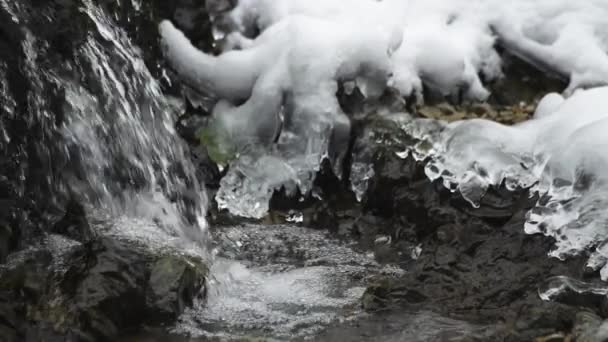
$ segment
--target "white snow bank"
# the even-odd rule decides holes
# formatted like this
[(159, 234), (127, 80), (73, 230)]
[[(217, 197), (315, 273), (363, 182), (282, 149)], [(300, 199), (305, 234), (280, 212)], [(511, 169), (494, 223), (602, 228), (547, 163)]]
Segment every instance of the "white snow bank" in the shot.
[[(170, 22), (162, 22), (160, 30), (167, 57), (177, 72), (194, 86), (212, 92), (222, 100), (215, 106), (212, 123), (214, 130), (228, 137), (240, 155), (248, 154), (263, 155), (260, 149), (268, 148), (262, 152), (277, 154), (268, 160), (275, 169), (295, 169), (296, 179), (291, 179), (304, 194), (311, 189), (313, 176), (325, 156), (329, 156), (339, 175), (341, 168), (340, 161), (348, 146), (350, 123), (342, 111), (335, 96), (338, 89), (338, 81), (357, 81), (365, 86), (366, 94), (370, 97), (381, 96), (391, 75), (391, 54), (399, 47), (401, 34), (397, 27), (381, 25), (367, 27), (351, 21), (333, 21), (299, 15), (270, 27), (241, 51), (230, 51), (216, 57), (199, 52)], [(265, 214), (267, 196), (252, 192), (248, 195), (258, 198), (235, 196), (231, 189), (251, 189), (245, 183), (224, 185), (218, 194), (219, 202), (236, 214), (258, 218)], [(247, 169), (248, 178), (232, 173), (226, 179), (240, 179), (246, 182), (255, 179), (263, 182), (265, 177), (272, 186), (268, 192), (283, 184), (274, 182), (272, 172), (265, 173), (266, 168), (251, 169), (246, 165), (229, 169), (231, 173)], [(237, 202), (227, 199), (239, 197)], [(248, 204), (244, 206), (236, 202)]]
[(489, 187), (504, 183), (509, 189), (530, 188), (541, 195), (539, 202), (528, 214), (525, 231), (530, 234), (541, 233), (556, 239), (556, 248), (549, 254), (559, 258), (592, 250), (589, 266), (595, 269), (601, 269), (602, 278), (608, 281), (608, 225), (608, 152), (608, 86), (586, 90), (579, 90), (566, 100), (556, 94), (549, 94), (541, 101), (533, 120), (514, 126), (506, 126), (486, 120), (473, 120), (457, 122), (447, 125), (429, 153), (424, 153), (419, 157), (431, 159), (426, 168), (427, 176), (431, 179), (442, 178), (446, 187), (461, 193), (473, 206), (477, 206)]
[(545, 0), (529, 1), (522, 0), (505, 3), (492, 23), (493, 27), (507, 49), (538, 66), (560, 74), (571, 81), (565, 93), (570, 94), (577, 88), (601, 85), (606, 85), (608, 78), (608, 2), (601, 0), (568, 1), (562, 0)]
[[(412, 93), (420, 95), (424, 84), (446, 95), (462, 91), (468, 98), (484, 100), (489, 94), (482, 84), (479, 74), (490, 80), (500, 76), (500, 60), (495, 48), (496, 38), (511, 52), (536, 65), (571, 80), (566, 92), (570, 93), (578, 88), (606, 84), (608, 80), (608, 2), (601, 0), (570, 1), (566, 0), (515, 0), (511, 1), (489, 0), (360, 0), (353, 1), (332, 0), (240, 0), (233, 10), (218, 16), (216, 21), (223, 34), (240, 33), (231, 37), (254, 36), (256, 32), (265, 30), (278, 22), (288, 20), (296, 14), (336, 21), (353, 21), (367, 27), (389, 23), (403, 29), (403, 44), (394, 56), (394, 77), (392, 85), (405, 95)], [(231, 48), (242, 44), (227, 44)]]
[[(222, 185), (217, 200), (237, 215), (261, 217), (267, 208), (267, 192), (292, 182), (305, 193), (311, 190), (313, 177), (323, 158), (329, 157), (337, 174), (341, 169), (340, 159), (347, 149), (350, 125), (335, 96), (339, 82), (353, 81), (368, 98), (378, 97), (389, 86), (404, 96), (415, 95), (421, 99), (423, 85), (445, 95), (456, 95), (475, 100), (484, 100), (490, 95), (483, 82), (501, 76), (501, 61), (497, 51), (497, 42), (524, 59), (571, 80), (565, 95), (570, 95), (576, 88), (608, 83), (608, 6), (604, 0), (512, 0), (240, 0), (235, 8), (225, 12), (225, 0), (207, 2), (209, 9), (223, 9), (212, 14), (218, 38), (226, 38), (225, 51), (218, 56), (206, 54), (196, 49), (181, 32), (168, 22), (160, 24), (160, 31), (167, 58), (175, 70), (190, 84), (215, 95), (220, 100), (214, 110), (212, 127), (235, 145), (238, 156), (269, 156), (267, 166), (252, 169), (238, 158), (226, 179), (241, 180)], [(488, 185), (506, 177), (509, 187), (526, 186), (534, 180), (534, 169), (520, 175), (518, 165), (536, 165), (534, 150), (521, 153), (533, 138), (528, 129), (540, 134), (537, 129), (522, 127), (513, 129), (482, 121), (454, 125), (455, 139), (445, 147), (454, 153), (454, 146), (467, 146), (470, 142), (486, 143), (490, 151), (500, 146), (500, 159), (492, 165), (477, 159), (474, 167), (467, 164), (464, 183), (457, 172), (454, 179), (444, 176), (447, 182), (454, 182), (473, 204)], [(561, 103), (557, 94), (540, 106), (537, 116), (541, 121)], [(286, 170), (278, 179), (265, 171), (270, 169)], [(258, 187), (257, 182), (264, 182), (262, 197), (249, 190)], [(458, 171), (463, 165), (452, 165), (448, 159), (444, 167)], [(457, 153), (463, 158), (472, 157), (464, 150)], [(296, 175), (294, 179), (284, 180), (282, 175)], [(555, 122), (556, 131), (563, 128)], [(473, 129), (473, 135), (463, 134)]]

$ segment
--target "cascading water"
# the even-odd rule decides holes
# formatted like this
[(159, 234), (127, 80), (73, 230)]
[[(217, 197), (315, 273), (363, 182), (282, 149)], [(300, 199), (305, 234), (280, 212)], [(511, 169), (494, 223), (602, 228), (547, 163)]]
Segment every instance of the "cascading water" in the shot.
[[(112, 237), (150, 245), (177, 242), (185, 248), (209, 242), (204, 219), (206, 198), (195, 177), (189, 157), (174, 131), (174, 115), (180, 109), (179, 104), (163, 94), (158, 83), (145, 66), (141, 52), (102, 8), (85, 1), (79, 10), (90, 23), (90, 29), (75, 47), (73, 55), (52, 65), (43, 64), (40, 45), (47, 43), (34, 32), (28, 33), (23, 48), (27, 58), (27, 78), (36, 88), (32, 100), (39, 116), (53, 114), (46, 101), (52, 97), (42, 95), (50, 86), (61, 90), (57, 95), (59, 111), (65, 115), (57, 129), (60, 149), (56, 154), (65, 160), (57, 176), (57, 185), (84, 204), (92, 223), (112, 227), (104, 233)], [(368, 273), (393, 272), (392, 268), (384, 269), (369, 256), (358, 253), (323, 234), (288, 226), (275, 227), (251, 226), (222, 230), (216, 234), (221, 257), (213, 261), (208, 279), (208, 300), (195, 306), (185, 314), (176, 330), (190, 334), (239, 336), (259, 333), (259, 328), (272, 323), (278, 326), (267, 334), (274, 336), (304, 336), (339, 318), (351, 316), (359, 312), (356, 304), (364, 289), (361, 279)], [(335, 272), (342, 272), (339, 279), (330, 279)], [(284, 258), (273, 259), (277, 253), (285, 253)], [(246, 248), (260, 248), (248, 254)]]
[[(118, 321), (116, 335), (148, 319), (145, 314), (134, 322), (112, 313), (131, 305), (125, 316), (146, 312), (171, 314), (174, 334), (224, 339), (259, 338), (336, 340), (331, 331), (325, 337), (316, 335), (329, 326), (362, 319), (361, 298), (368, 282), (398, 277), (408, 282), (402, 269), (374, 261), (401, 260), (406, 265), (433, 265), (433, 270), (410, 268), (407, 274), (423, 274), (414, 284), (386, 290), (411, 301), (427, 301), (435, 291), (453, 293), (454, 287), (428, 291), (429, 296), (405, 289), (424, 283), (432, 288), (436, 273), (442, 282), (462, 273), (473, 274), (468, 295), (495, 286), (476, 281), (487, 261), (460, 260), (465, 267), (453, 267), (448, 257), (456, 253), (456, 243), (470, 246), (464, 254), (484, 257), (495, 242), (480, 238), (499, 223), (480, 223), (462, 214), (434, 219), (435, 202), (418, 206), (418, 192), (428, 181), (391, 186), (399, 196), (386, 197), (424, 214), (411, 216), (381, 211), (392, 219), (369, 214), (356, 203), (343, 203), (352, 208), (313, 208), (321, 214), (331, 213), (330, 226), (338, 219), (337, 230), (342, 236), (359, 235), (361, 243), (375, 252), (362, 253), (357, 246), (318, 231), (289, 225), (239, 225), (214, 229), (215, 251), (208, 253), (209, 236), (204, 215), (207, 201), (185, 147), (174, 131), (175, 115), (184, 109), (181, 102), (162, 92), (154, 59), (158, 57), (155, 26), (164, 16), (165, 1), (0, 0), (0, 277), (17, 255), (43, 269), (50, 258), (52, 282), (36, 296), (18, 287), (24, 304), (33, 299), (44, 304), (27, 312), (43, 322), (50, 307), (50, 322), (67, 321), (54, 315), (60, 304), (78, 318), (75, 327), (92, 317), (118, 316), (92, 329), (102, 330)], [(268, 204), (275, 190), (283, 187), (287, 194), (309, 193), (323, 202), (313, 180), (324, 158), (332, 160), (337, 175), (346, 170), (356, 197), (366, 205), (370, 193), (384, 194), (376, 182), (386, 176), (379, 163), (408, 166), (395, 160), (376, 161), (380, 151), (427, 162), (426, 174), (432, 180), (443, 178), (444, 185), (477, 207), (489, 188), (504, 183), (508, 190), (520, 190), (538, 182), (553, 196), (529, 214), (525, 231), (559, 237), (557, 256), (593, 251), (588, 266), (608, 278), (608, 243), (603, 229), (606, 185), (604, 155), (587, 153), (594, 145), (585, 145), (587, 135), (597, 142), (604, 130), (580, 127), (573, 149), (529, 150), (531, 134), (544, 132), (524, 127), (508, 128), (477, 121), (453, 124), (417, 119), (405, 114), (370, 113), (387, 124), (357, 122), (371, 129), (356, 137), (335, 95), (341, 83), (360, 92), (367, 101), (382, 101), (381, 92), (387, 84), (406, 95), (421, 95), (423, 81), (448, 93), (466, 87), (466, 95), (474, 100), (488, 96), (477, 74), (497, 78), (499, 66), (493, 44), (494, 15), (479, 22), (464, 15), (436, 15), (441, 31), (425, 25), (417, 32), (414, 20), (402, 38), (394, 28), (371, 29), (370, 10), (394, 14), (393, 1), (360, 0), (343, 7), (344, 1), (292, 1), (292, 6), (274, 8), (273, 1), (240, 1), (234, 12), (227, 9), (234, 1), (206, 1), (207, 10), (238, 15), (226, 18), (218, 13), (211, 24), (224, 42), (224, 57), (257, 50), (255, 63), (214, 65), (217, 56), (198, 53), (198, 42), (172, 45), (176, 51), (205, 57), (202, 64), (171, 65), (186, 77), (207, 65), (221, 99), (204, 130), (190, 132), (198, 137), (221, 164), (232, 160), (215, 197), (219, 208), (241, 216), (274, 220)], [(454, 340), (476, 332), (482, 327), (425, 313), (394, 317), (398, 331), (378, 334), (383, 340)], [(606, 296), (606, 286), (557, 277), (542, 285), (539, 294), (546, 300), (568, 292)], [(5, 228), (6, 217), (16, 220), (6, 204), (44, 218), (24, 228), (42, 228), (28, 240)], [(196, 10), (173, 11), (170, 20), (183, 30), (202, 12), (202, 1), (183, 0)], [(251, 15), (260, 16), (255, 21), (262, 33), (256, 44), (247, 25), (225, 32), (221, 26), (239, 18), (247, 24)], [(160, 26), (165, 47), (187, 40), (168, 20)], [(64, 228), (57, 224), (71, 219), (73, 201), (85, 207), (88, 221)], [(285, 221), (305, 223), (318, 213), (290, 210)], [(241, 147), (236, 151), (221, 145), (221, 128)], [(411, 170), (386, 170), (401, 183), (409, 183)], [(349, 144), (354, 144), (350, 168), (340, 166)], [(460, 235), (461, 218), (475, 228)], [(448, 56), (443, 41), (463, 41), (449, 46), (455, 56)], [(53, 281), (75, 288), (55, 292)], [(132, 19), (145, 12), (147, 27)], [(442, 51), (441, 58), (427, 58), (437, 47)], [(177, 54), (167, 53), (169, 63), (182, 60)], [(427, 10), (425, 1), (408, 13)], [(273, 29), (264, 30), (274, 21), (287, 20)], [(524, 250), (525, 262), (540, 268)], [(450, 274), (434, 266), (449, 263)], [(364, 297), (365, 303), (392, 299)], [(126, 253), (143, 246), (152, 252)], [(393, 59), (404, 66), (393, 71)], [(0, 309), (0, 335), (5, 320)], [(498, 270), (510, 260), (495, 262)], [(0, 286), (0, 307), (6, 303)], [(3, 246), (10, 239), (20, 246)], [(146, 13), (146, 6), (154, 7), (154, 14)], [(420, 23), (434, 22), (425, 15)], [(195, 302), (203, 292), (206, 301)], [(434, 202), (432, 193), (423, 202)], [(84, 215), (77, 204), (77, 218)]]
[[(45, 90), (40, 79), (48, 80), (62, 91), (63, 99), (60, 110), (66, 116), (60, 132), (65, 141), (64, 152), (69, 166), (62, 173), (68, 191), (83, 199), (93, 212), (119, 218), (151, 220), (167, 234), (187, 243), (203, 244), (206, 240), (206, 223), (204, 218), (206, 197), (195, 176), (195, 172), (173, 127), (174, 117), (180, 106), (164, 96), (157, 81), (153, 78), (143, 61), (141, 53), (130, 41), (126, 34), (98, 7), (87, 0), (80, 9), (92, 22), (92, 30), (77, 49), (73, 60), (66, 60), (49, 68), (38, 63), (38, 45), (44, 43), (28, 32), (24, 49), (27, 59), (27, 69), (33, 83), (41, 86), (36, 91), (42, 96)], [(41, 100), (38, 110), (46, 111)]]

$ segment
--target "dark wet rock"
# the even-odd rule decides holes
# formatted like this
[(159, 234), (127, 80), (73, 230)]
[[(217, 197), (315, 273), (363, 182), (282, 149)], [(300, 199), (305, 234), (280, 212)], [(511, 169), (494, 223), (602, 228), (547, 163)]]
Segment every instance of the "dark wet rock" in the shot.
[[(524, 305), (517, 303), (503, 309), (505, 312), (504, 316), (509, 316), (504, 322), (504, 329), (483, 340), (489, 341), (498, 340), (513, 342), (518, 341), (534, 341), (544, 336), (549, 339), (545, 341), (552, 341), (554, 337), (563, 338), (567, 338), (573, 326), (573, 322), (577, 313), (578, 309), (574, 307), (561, 304), (544, 302), (536, 303), (532, 302)], [(568, 341), (566, 339), (557, 341)]]
[[(565, 286), (566, 287), (549, 296), (552, 301), (563, 303), (568, 305), (584, 307), (591, 309), (603, 317), (608, 317), (608, 297), (599, 293), (595, 293), (592, 291), (578, 291), (572, 288)], [(591, 281), (587, 284), (597, 284), (600, 289), (603, 283), (599, 280), (595, 274), (583, 274), (578, 277), (571, 279), (574, 281), (578, 281), (575, 279), (586, 279)], [(539, 288), (539, 293), (541, 290), (546, 293), (553, 282), (557, 279), (569, 279), (561, 275), (546, 279), (544, 283)]]
[(84, 243), (91, 241), (94, 237), (94, 233), (87, 220), (84, 207), (78, 202), (72, 199), (67, 203), (64, 216), (52, 227), (51, 232), (62, 235), (79, 242)]
[[(546, 256), (552, 245), (552, 240), (536, 235), (526, 235), (523, 230), (525, 214), (535, 201), (525, 190), (511, 192), (501, 188), (491, 189), (484, 197), (480, 208), (474, 209), (457, 193), (450, 193), (439, 181), (430, 182), (423, 172), (424, 162), (417, 162), (410, 156), (403, 158), (400, 154), (417, 141), (400, 129), (399, 121), (392, 117), (385, 117), (369, 123), (355, 142), (353, 161), (369, 166), (372, 171), (367, 183), (367, 189), (362, 197), (362, 211), (353, 225), (362, 227), (360, 235), (371, 247), (378, 234), (390, 237), (390, 243), (383, 245), (382, 249), (393, 248), (407, 272), (397, 279), (381, 278), (370, 285), (362, 300), (364, 308), (371, 311), (388, 310), (392, 312), (423, 307), (445, 315), (458, 316), (471, 322), (506, 325), (506, 329), (484, 340), (524, 341), (556, 332), (570, 333), (574, 324), (579, 306), (585, 306), (599, 314), (601, 310), (597, 300), (589, 300), (576, 296), (568, 303), (544, 302), (538, 297), (538, 286), (549, 277), (559, 275), (581, 276), (585, 258), (574, 258), (565, 262)], [(370, 224), (362, 224), (371, 217), (375, 217)]]
[(5, 225), (0, 225), (0, 263), (4, 262), (6, 258), (11, 250), (11, 241), (13, 234), (12, 229), (9, 225), (3, 224)]
[[(205, 51), (211, 51), (213, 47), (213, 38), (211, 32), (211, 22), (203, 2), (194, 0), (181, 0), (173, 1), (155, 0), (139, 2), (130, 0), (124, 1), (111, 0), (99, 4), (105, 7), (108, 12), (112, 14), (117, 23), (127, 31), (130, 37), (142, 50), (144, 54), (144, 59), (149, 70), (159, 79), (164, 73), (164, 63), (158, 40), (158, 23), (164, 19), (170, 19), (191, 39), (194, 45)], [(68, 0), (78, 5), (80, 0)]]
[(208, 113), (200, 110), (200, 108), (194, 108), (190, 101), (186, 100), (187, 104), (185, 113), (176, 121), (176, 129), (178, 133), (190, 146), (190, 154), (197, 171), (197, 178), (204, 183), (206, 187), (214, 190), (219, 188), (219, 183), (223, 175), (220, 171), (217, 163), (211, 158), (208, 150), (201, 138), (202, 130), (209, 124), (209, 117)]
[(561, 93), (567, 86), (567, 78), (563, 78), (556, 74), (540, 69), (511, 53), (506, 51), (501, 54), (503, 65), (503, 71), (504, 77), (498, 80), (490, 86), (492, 93), (489, 102), (495, 105), (500, 105), (509, 106), (516, 105), (522, 102), (530, 104), (537, 102), (541, 97), (550, 92), (554, 92)]
[(207, 270), (205, 265), (202, 261), (195, 258), (188, 258), (175, 254), (170, 254), (161, 257), (154, 263), (150, 271), (149, 281), (149, 288), (146, 294), (146, 304), (149, 308), (150, 314), (157, 321), (171, 321), (177, 319), (178, 315), (183, 312), (185, 308), (193, 305), (193, 299), (204, 297), (204, 281), (207, 274)]
[(193, 164), (196, 166), (197, 175), (197, 179), (205, 183), (207, 190), (214, 190), (219, 189), (220, 181), (224, 173), (220, 171), (218, 166), (210, 157), (204, 146), (199, 145), (191, 147), (190, 152)]
[(62, 336), (80, 341), (112, 340), (125, 330), (136, 329), (142, 324), (159, 324), (175, 320), (180, 313), (196, 299), (204, 295), (204, 285), (207, 269), (203, 261), (193, 256), (186, 255), (172, 248), (146, 245), (141, 242), (119, 237), (113, 233), (97, 232), (95, 238), (85, 244), (57, 235), (49, 235), (37, 245), (23, 251), (12, 254), (7, 263), (0, 268), (0, 293), (12, 297), (11, 302), (0, 306), (0, 322), (9, 322), (1, 329), (10, 329), (18, 339), (36, 334), (45, 340), (50, 336)]

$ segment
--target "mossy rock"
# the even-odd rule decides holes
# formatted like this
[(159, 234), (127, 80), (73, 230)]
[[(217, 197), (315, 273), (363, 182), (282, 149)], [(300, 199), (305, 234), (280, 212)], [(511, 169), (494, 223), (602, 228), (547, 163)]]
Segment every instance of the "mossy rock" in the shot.
[(149, 290), (146, 297), (148, 307), (159, 309), (156, 313), (160, 318), (165, 317), (168, 319), (177, 319), (176, 314), (181, 313), (187, 307), (192, 305), (194, 299), (202, 295), (201, 289), (204, 289), (204, 281), (208, 271), (204, 262), (200, 259), (188, 256), (173, 254), (168, 254), (161, 257), (152, 264), (148, 282)]
[(59, 241), (71, 241), (65, 251), (56, 249), (52, 243), (41, 243), (35, 251), (27, 251), (9, 259), (9, 266), (4, 266), (0, 271), (0, 293), (7, 293), (13, 298), (11, 307), (3, 308), (0, 304), (0, 321), (11, 316), (11, 312), (19, 312), (17, 321), (32, 324), (19, 329), (34, 331), (42, 336), (76, 336), (78, 341), (111, 341), (126, 330), (138, 328), (142, 324), (163, 324), (172, 322), (197, 299), (205, 295), (205, 284), (208, 268), (201, 258), (170, 248), (159, 250), (143, 244), (102, 235), (85, 245), (65, 238)]

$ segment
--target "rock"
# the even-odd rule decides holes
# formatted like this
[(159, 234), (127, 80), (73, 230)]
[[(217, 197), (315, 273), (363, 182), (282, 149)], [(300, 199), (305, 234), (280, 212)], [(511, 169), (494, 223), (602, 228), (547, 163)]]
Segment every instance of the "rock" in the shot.
[(204, 291), (205, 287), (204, 281), (206, 276), (207, 269), (202, 260), (195, 259), (173, 254), (169, 254), (162, 257), (154, 263), (150, 271), (149, 282), (149, 290), (146, 295), (146, 305), (151, 308), (150, 313), (155, 316), (158, 316), (160, 320), (175, 320), (180, 313), (187, 307), (192, 306), (194, 298), (199, 298), (205, 295)]
[(62, 219), (61, 219), (52, 227), (51, 232), (64, 236), (79, 242), (84, 243), (91, 241), (94, 237), (94, 233), (86, 219), (85, 210), (80, 203), (73, 199), (66, 204), (66, 211)]
[(207, 267), (199, 257), (186, 254), (168, 245), (147, 245), (141, 241), (119, 236), (114, 232), (97, 231), (94, 239), (84, 244), (58, 235), (49, 235), (36, 246), (24, 251), (12, 254), (7, 264), (0, 269), (0, 293), (10, 293), (13, 298), (12, 305), (13, 310), (1, 306), (0, 318), (17, 317), (19, 324), (14, 328), (19, 336), (35, 333), (41, 336), (76, 336), (79, 341), (110, 341), (126, 330), (137, 328), (142, 324), (160, 324), (172, 321), (197, 298), (204, 298)]
[(26, 315), (27, 307), (21, 298), (27, 297), (34, 302), (39, 300), (48, 276), (48, 268), (52, 255), (47, 251), (32, 249), (12, 254), (5, 264), (0, 267), (0, 330), (8, 342), (25, 340), (28, 328), (24, 315)]
[(204, 146), (200, 145), (196, 145), (191, 147), (190, 151), (192, 160), (196, 167), (197, 177), (200, 181), (203, 181), (207, 188), (214, 190), (219, 189), (220, 185), (220, 181), (225, 172), (221, 172), (217, 164), (210, 158), (208, 153)]
[[(62, 218), (69, 198), (70, 182), (65, 182), (66, 175), (81, 176), (77, 158), (68, 158), (61, 130), (65, 121), (66, 87), (58, 85), (58, 79), (69, 78), (74, 85), (95, 93), (99, 86), (94, 79), (95, 69), (80, 57), (85, 53), (82, 48), (88, 39), (98, 40), (102, 44), (111, 45), (110, 39), (97, 31), (94, 15), (85, 10), (89, 3), (105, 11), (141, 50), (146, 65), (153, 75), (162, 81), (167, 81), (171, 74), (166, 72), (158, 40), (158, 24), (161, 19), (172, 18), (201, 49), (209, 50), (213, 48), (210, 21), (203, 2), (188, 0), (170, 1), (110, 1), (52, 0), (46, 1), (25, 0), (17, 2), (11, 1), (0, 7), (0, 151), (0, 262), (10, 252), (26, 246)], [(181, 97), (182, 88), (178, 82), (165, 82), (163, 89)], [(9, 230), (11, 238), (6, 237)]]
[[(367, 288), (362, 298), (363, 308), (369, 311), (380, 310), (385, 310), (388, 308), (394, 308), (398, 305), (406, 303), (411, 307), (417, 304), (423, 303), (429, 299), (426, 296), (414, 288), (409, 288), (400, 284), (398, 279), (384, 277), (377, 280)], [(393, 300), (398, 297), (399, 301)]]
[[(585, 258), (574, 258), (565, 262), (546, 257), (552, 242), (545, 237), (525, 235), (523, 228), (525, 213), (534, 203), (525, 190), (511, 192), (501, 188), (492, 189), (484, 196), (480, 209), (474, 209), (457, 193), (451, 193), (438, 181), (430, 182), (424, 173), (424, 161), (417, 162), (410, 156), (403, 158), (403, 151), (419, 141), (400, 128), (403, 122), (391, 117), (380, 117), (366, 126), (357, 136), (353, 151), (353, 162), (368, 165), (373, 169), (362, 198), (361, 218), (371, 214), (380, 219), (368, 235), (360, 234), (365, 240), (373, 242), (379, 233), (391, 237), (391, 243), (407, 272), (397, 279), (381, 279), (370, 285), (362, 299), (365, 310), (381, 310), (398, 311), (402, 308), (423, 307), (448, 316), (456, 314), (468, 321), (496, 324), (507, 322), (508, 327), (483, 340), (523, 341), (556, 333), (569, 334), (574, 324), (578, 305), (584, 305), (598, 314), (602, 308), (577, 296), (569, 303), (542, 302), (537, 293), (538, 286), (551, 275), (579, 276)], [(419, 245), (422, 250), (415, 261), (411, 257), (411, 249)]]
[(547, 93), (552, 92), (556, 92), (560, 93), (566, 88), (567, 84), (564, 80), (543, 70), (539, 70), (517, 57), (506, 52), (501, 57), (503, 64), (503, 72), (505, 77), (497, 80), (494, 84), (490, 85), (491, 95), (488, 101), (493, 104), (509, 106), (516, 105), (522, 102), (529, 103), (534, 103)]
[(13, 235), (12, 228), (8, 225), (0, 225), (0, 263), (3, 263), (11, 250), (11, 242)]
[(5, 342), (16, 342), (20, 341), (22, 336), (19, 335), (17, 328), (20, 323), (18, 319), (17, 314), (14, 309), (12, 303), (12, 298), (10, 298), (10, 295), (4, 293), (0, 295), (0, 313), (2, 313), (2, 320), (3, 320), (0, 324), (0, 341)]
[[(211, 21), (205, 7), (204, 2), (189, 0), (180, 0), (168, 2), (161, 0), (151, 0), (140, 4), (130, 1), (110, 1), (101, 4), (115, 17), (119, 25), (125, 29), (136, 44), (142, 48), (146, 65), (156, 78), (162, 78), (164, 71), (164, 63), (158, 42), (158, 23), (163, 19), (172, 19), (193, 42), (196, 46), (206, 51), (211, 51), (213, 47), (213, 38), (211, 28)], [(81, 0), (70, 0), (77, 3)]]

